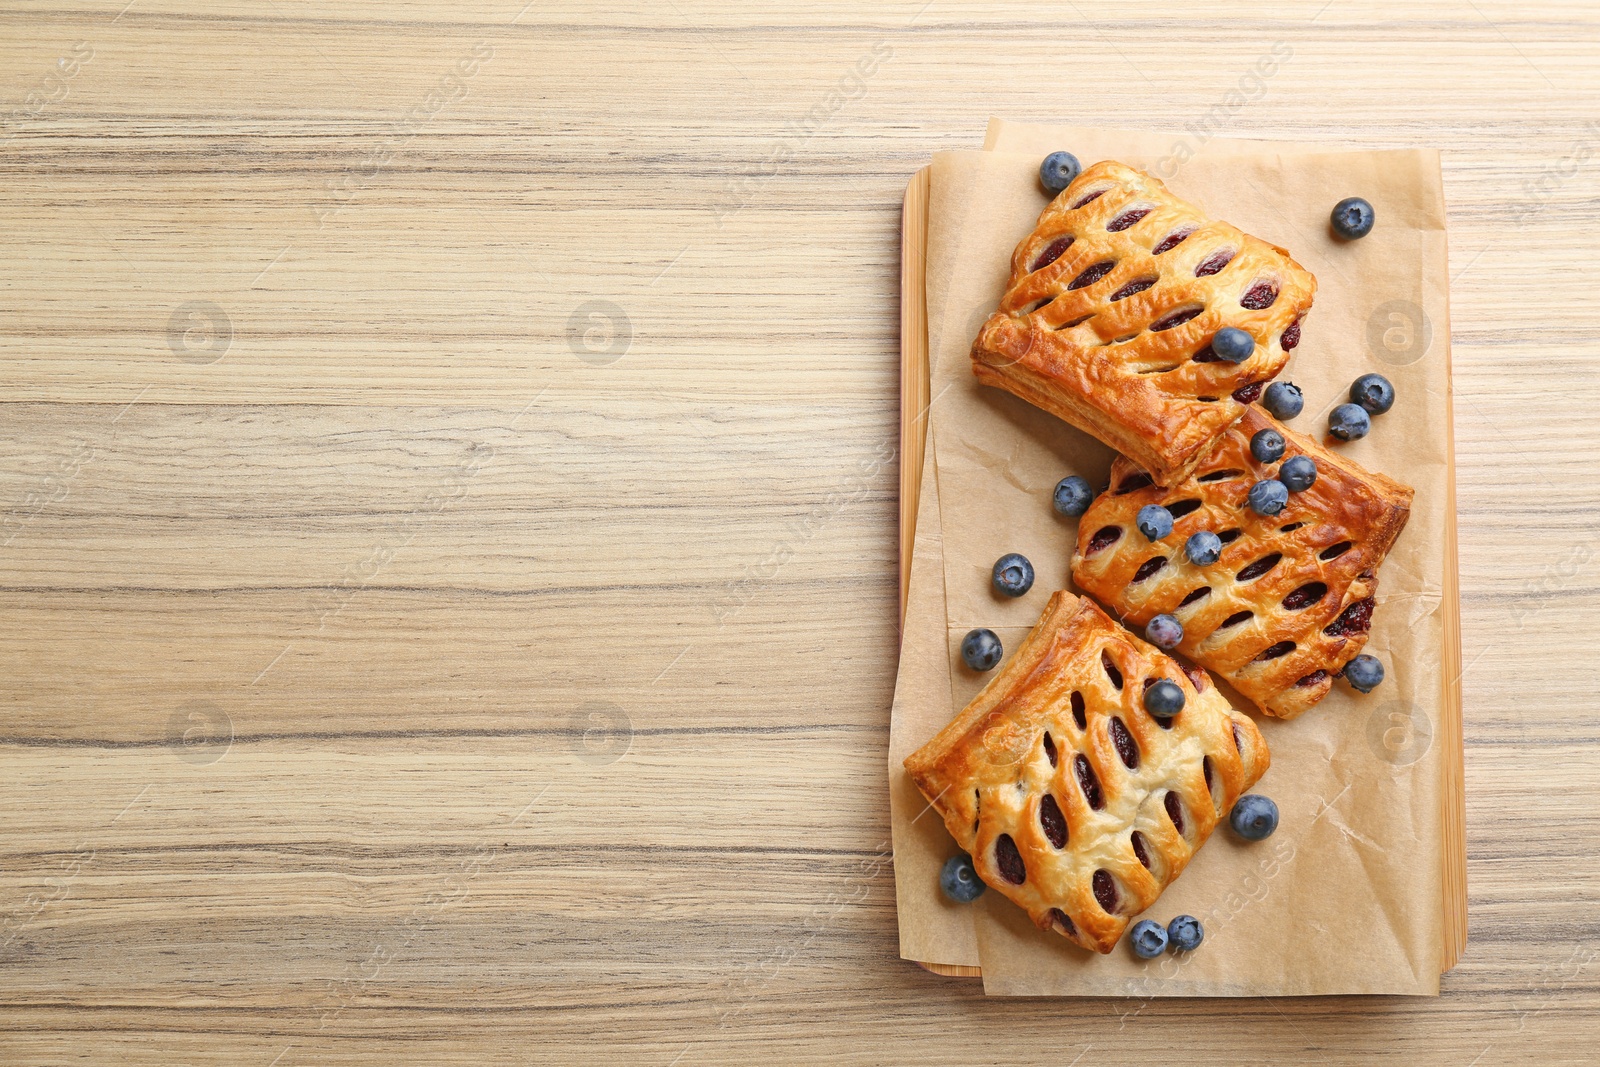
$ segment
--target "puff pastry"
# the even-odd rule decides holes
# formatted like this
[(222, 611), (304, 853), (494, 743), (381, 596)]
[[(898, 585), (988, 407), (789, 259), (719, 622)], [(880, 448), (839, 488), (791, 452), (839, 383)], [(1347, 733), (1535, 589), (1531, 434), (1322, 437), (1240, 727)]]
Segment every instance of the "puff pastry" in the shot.
[[(1280, 249), (1205, 214), (1169, 192), (1158, 179), (1122, 164), (1110, 160), (1089, 167), (1043, 211), (1033, 232), (1015, 248), (1009, 284), (998, 311), (985, 322), (970, 351), (975, 373), (982, 383), (1006, 389), (1098, 438), (1131, 459), (1163, 486), (1182, 481), (1219, 433), (1236, 421), (1264, 383), (1279, 374), (1299, 340), (1301, 322), (1312, 305), (1316, 279)], [(1255, 352), (1241, 364), (1227, 363), (1210, 352), (1210, 338), (1225, 325), (1244, 329), (1256, 340)]]
[[(1179, 651), (1224, 678), (1268, 715), (1292, 719), (1320, 700), (1331, 688), (1335, 674), (1367, 643), (1379, 566), (1407, 521), (1413, 490), (1323, 448), (1253, 406), (1220, 440), (1206, 460), (1186, 481), (1164, 490), (1124, 457), (1113, 462), (1110, 486), (1082, 516), (1072, 570), (1073, 581), (1131, 625), (1142, 626), (1157, 613), (1172, 613), (1185, 627)], [(1270, 426), (1288, 443), (1283, 459), (1305, 454), (1315, 461), (1319, 475), (1309, 490), (1290, 494), (1288, 505), (1277, 516), (1259, 516), (1245, 501), (1252, 483), (1273, 476), (1282, 461), (1265, 465), (1253, 459), (1248, 444), (1254, 433)], [(1164, 504), (1175, 517), (1173, 533), (1153, 544), (1138, 532), (1134, 518), (1142, 505)], [(1225, 542), (1219, 562), (1204, 567), (1193, 564), (1184, 552), (1187, 538), (1203, 529), (1218, 534)]]
[[(1026, 910), (1036, 924), (1100, 953), (1110, 952), (1133, 916), (1150, 906), (1179, 874), (1234, 802), (1266, 771), (1270, 758), (1263, 738), (1248, 717), (1232, 709), (1203, 671), (1180, 665), (1119, 626), (1091, 601), (1057, 591), (1028, 637), (978, 696), (944, 730), (905, 760), (905, 767), (958, 843), (971, 854), (980, 878)], [(1164, 725), (1142, 710), (1145, 685), (1165, 677), (1183, 687), (1184, 709)]]

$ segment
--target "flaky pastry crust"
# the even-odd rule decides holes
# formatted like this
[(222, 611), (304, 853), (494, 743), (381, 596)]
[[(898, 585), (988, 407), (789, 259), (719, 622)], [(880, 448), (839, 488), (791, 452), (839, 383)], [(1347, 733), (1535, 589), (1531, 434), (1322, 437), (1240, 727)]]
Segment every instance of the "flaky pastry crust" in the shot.
[[(1158, 179), (1125, 165), (1109, 160), (1089, 167), (1045, 208), (1035, 229), (1015, 248), (1008, 287), (998, 311), (983, 326), (970, 351), (975, 375), (985, 384), (1001, 387), (1081, 428), (1130, 458), (1164, 486), (1182, 481), (1218, 435), (1241, 416), (1245, 407), (1233, 394), (1268, 381), (1281, 373), (1314, 297), (1316, 280), (1281, 249), (1244, 233), (1171, 194)], [(1239, 365), (1221, 361), (1210, 352), (1211, 337), (1225, 325), (1244, 329), (1257, 341), (1254, 353)]]
[[(1132, 626), (1141, 627), (1157, 614), (1173, 613), (1185, 628), (1179, 651), (1223, 678), (1268, 715), (1292, 719), (1327, 695), (1336, 674), (1367, 642), (1379, 566), (1407, 521), (1413, 491), (1289, 429), (1252, 406), (1186, 481), (1163, 489), (1124, 457), (1113, 462), (1110, 486), (1082, 517), (1072, 568), (1073, 581)], [(1310, 456), (1319, 470), (1315, 483), (1306, 492), (1290, 493), (1288, 506), (1276, 516), (1260, 516), (1247, 505), (1247, 493), (1256, 480), (1275, 477), (1282, 462), (1296, 455)], [(1136, 529), (1136, 513), (1147, 504), (1163, 504), (1176, 516), (1172, 534), (1153, 544)], [(1203, 529), (1226, 540), (1219, 562), (1203, 567), (1188, 561), (1186, 539)], [(1248, 442), (1257, 431), (1270, 427), (1283, 435), (1288, 448), (1280, 461), (1265, 465), (1254, 460)]]
[[(1202, 671), (1180, 665), (1117, 625), (1094, 603), (1063, 591), (1054, 593), (1039, 621), (1005, 665), (954, 721), (904, 762), (909, 774), (974, 862), (981, 879), (1027, 911), (1037, 925), (1103, 954), (1112, 950), (1133, 916), (1150, 906), (1180, 873), (1233, 803), (1261, 777), (1270, 762), (1267, 746), (1250, 718), (1232, 708)], [(1144, 687), (1161, 678), (1182, 686), (1187, 702), (1166, 726), (1143, 711)]]

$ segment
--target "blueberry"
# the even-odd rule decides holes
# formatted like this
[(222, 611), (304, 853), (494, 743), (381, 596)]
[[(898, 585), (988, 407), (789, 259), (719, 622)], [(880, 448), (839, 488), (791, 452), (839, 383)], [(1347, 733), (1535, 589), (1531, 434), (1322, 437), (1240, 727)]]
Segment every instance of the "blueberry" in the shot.
[(1303, 492), (1315, 483), (1318, 474), (1315, 462), (1306, 455), (1292, 457), (1283, 463), (1278, 472), (1278, 478), (1290, 492)]
[(1003, 656), (1003, 647), (997, 635), (989, 629), (981, 628), (970, 631), (962, 642), (962, 657), (968, 667), (976, 671), (988, 671), (998, 664)]
[(995, 590), (1009, 597), (1019, 597), (1028, 592), (1034, 581), (1034, 569), (1027, 558), (1017, 553), (1008, 553), (995, 562), (992, 572), (992, 582)]
[(1211, 350), (1218, 358), (1232, 364), (1241, 363), (1250, 358), (1255, 348), (1254, 338), (1244, 330), (1236, 327), (1224, 327), (1214, 335), (1211, 344)]
[(1297, 416), (1303, 410), (1303, 395), (1300, 389), (1291, 382), (1273, 382), (1265, 391), (1263, 403), (1270, 414), (1282, 421), (1287, 421)]
[(1161, 925), (1151, 920), (1140, 920), (1133, 925), (1130, 932), (1130, 943), (1135, 954), (1142, 959), (1153, 959), (1162, 955), (1166, 950), (1168, 943), (1168, 931)]
[(1277, 805), (1270, 798), (1257, 794), (1247, 794), (1239, 799), (1230, 814), (1230, 824), (1235, 833), (1245, 840), (1258, 841), (1270, 837), (1277, 827), (1279, 818)]
[(1250, 451), (1258, 463), (1269, 464), (1275, 462), (1283, 456), (1286, 446), (1284, 439), (1280, 433), (1270, 428), (1265, 428), (1253, 435), (1250, 442)]
[(1219, 536), (1209, 531), (1199, 531), (1191, 536), (1186, 543), (1185, 550), (1190, 561), (1198, 566), (1208, 566), (1218, 561), (1223, 546)]
[(1274, 516), (1281, 512), (1288, 502), (1288, 489), (1284, 483), (1275, 479), (1267, 479), (1256, 482), (1250, 489), (1248, 495), (1249, 506), (1257, 513), (1264, 516)]
[(1341, 237), (1352, 240), (1366, 236), (1373, 228), (1375, 221), (1375, 213), (1371, 204), (1363, 198), (1351, 197), (1337, 202), (1331, 214), (1330, 221), (1336, 233)]
[(1355, 403), (1345, 403), (1334, 408), (1329, 417), (1329, 427), (1332, 434), (1341, 440), (1350, 441), (1365, 437), (1370, 430), (1370, 417), (1365, 409)]
[(1071, 517), (1081, 517), (1088, 509), (1095, 495), (1087, 479), (1074, 475), (1062, 479), (1055, 488), (1053, 500), (1055, 510), (1060, 514)]
[(1389, 411), (1394, 402), (1395, 394), (1392, 384), (1382, 375), (1371, 373), (1360, 376), (1351, 386), (1349, 395), (1351, 401), (1359, 405), (1372, 415), (1379, 415)]
[(1171, 949), (1176, 952), (1187, 952), (1198, 948), (1203, 940), (1204, 932), (1201, 923), (1192, 915), (1180, 915), (1170, 922), (1167, 929)]
[(1146, 639), (1163, 650), (1170, 650), (1178, 646), (1183, 639), (1184, 633), (1183, 627), (1177, 618), (1170, 614), (1158, 614), (1149, 621), (1145, 628)]
[(954, 902), (963, 904), (970, 903), (982, 894), (986, 888), (985, 884), (979, 877), (969, 856), (963, 852), (949, 858), (942, 867), (939, 878), (941, 888), (946, 896)]
[(1145, 710), (1152, 716), (1159, 719), (1169, 719), (1176, 715), (1183, 709), (1186, 699), (1182, 688), (1172, 681), (1163, 679), (1156, 682), (1145, 690), (1143, 701)]
[(1164, 506), (1151, 504), (1141, 508), (1137, 515), (1136, 523), (1141, 533), (1151, 542), (1160, 540), (1171, 534), (1173, 527), (1173, 519), (1171, 514)]
[(1346, 664), (1343, 671), (1344, 676), (1353, 688), (1362, 693), (1369, 693), (1384, 680), (1385, 672), (1383, 665), (1375, 656), (1363, 653), (1355, 657)]
[(1040, 167), (1040, 178), (1045, 188), (1052, 194), (1057, 194), (1066, 189), (1078, 176), (1081, 171), (1081, 164), (1075, 155), (1065, 151), (1057, 151), (1046, 156)]

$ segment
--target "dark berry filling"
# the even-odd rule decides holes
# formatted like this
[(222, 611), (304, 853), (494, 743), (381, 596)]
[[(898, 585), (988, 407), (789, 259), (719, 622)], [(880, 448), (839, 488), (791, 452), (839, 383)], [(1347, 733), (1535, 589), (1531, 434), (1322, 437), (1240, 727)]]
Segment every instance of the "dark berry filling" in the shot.
[(1242, 755), (1243, 751), (1243, 742), (1242, 733), (1237, 723), (1232, 725), (1232, 734), (1235, 745), (1237, 751)]
[(1286, 655), (1295, 650), (1296, 644), (1292, 641), (1286, 640), (1275, 643), (1264, 650), (1255, 657), (1255, 662), (1269, 661)]
[(1211, 757), (1208, 755), (1203, 758), (1202, 766), (1204, 778), (1208, 792), (1214, 791), (1213, 774), (1213, 767)]
[(1073, 244), (1075, 239), (1070, 235), (1057, 238), (1047, 245), (1033, 265), (1031, 270), (1035, 272), (1054, 262)]
[(1266, 383), (1262, 382), (1256, 382), (1241, 386), (1232, 393), (1233, 399), (1237, 402), (1243, 404), (1255, 403), (1261, 395)]
[(1251, 563), (1239, 571), (1236, 576), (1237, 581), (1247, 581), (1256, 579), (1267, 573), (1281, 561), (1282, 553), (1272, 553)]
[[(1182, 669), (1197, 692), (1204, 692), (1207, 687), (1207, 676), (1200, 668), (1185, 665)], [(1157, 720), (1165, 725), (1171, 721)]]
[(1072, 205), (1072, 209), (1076, 209), (1081, 208), (1102, 196), (1109, 189), (1100, 189), (1091, 192)]
[(1301, 338), (1301, 331), (1300, 322), (1297, 320), (1286, 329), (1280, 339), (1281, 348), (1285, 351), (1291, 351), (1298, 346)]
[(1196, 478), (1198, 482), (1206, 483), (1230, 479), (1243, 476), (1246, 472), (1238, 469), (1226, 469), (1207, 473)]
[(1323, 550), (1319, 555), (1319, 559), (1326, 561), (1330, 561), (1337, 558), (1345, 553), (1352, 547), (1353, 543), (1349, 541), (1343, 541), (1335, 544)]
[(1137, 769), (1140, 761), (1139, 749), (1120, 718), (1113, 717), (1109, 720), (1108, 728), (1113, 744), (1126, 767), (1131, 770)]
[(1109, 302), (1116, 302), (1149, 289), (1155, 284), (1158, 279), (1153, 277), (1132, 280), (1110, 296)]
[(1312, 582), (1298, 588), (1286, 596), (1282, 602), (1284, 609), (1292, 611), (1301, 610), (1320, 601), (1327, 594), (1328, 586), (1323, 582)]
[(1158, 256), (1178, 245), (1195, 231), (1192, 229), (1175, 231), (1167, 236), (1152, 250), (1152, 256)]
[(1218, 536), (1219, 539), (1225, 547), (1241, 535), (1243, 530), (1236, 528), (1221, 532)]
[(1103, 668), (1114, 687), (1120, 691), (1123, 687), (1123, 676), (1109, 655), (1108, 650), (1102, 649), (1101, 659)]
[(1193, 362), (1200, 363), (1211, 363), (1222, 362), (1221, 357), (1216, 354), (1210, 342), (1208, 342), (1206, 346), (1195, 353), (1191, 358)]
[(1053, 908), (1049, 913), (1050, 920), (1060, 932), (1069, 937), (1076, 937), (1075, 927), (1071, 919), (1060, 908)]
[(1212, 589), (1208, 586), (1202, 586), (1192, 591), (1180, 602), (1179, 607), (1184, 607), (1196, 602), (1210, 595)]
[(1117, 526), (1106, 526), (1097, 531), (1088, 544), (1086, 551), (1086, 555), (1092, 555), (1104, 549), (1117, 541), (1123, 534), (1122, 528)]
[(1244, 308), (1252, 310), (1262, 310), (1272, 306), (1279, 294), (1279, 288), (1274, 282), (1262, 281), (1254, 284), (1240, 299), (1240, 303)]
[(1102, 909), (1109, 913), (1114, 912), (1119, 902), (1119, 894), (1115, 883), (1109, 871), (1102, 868), (1095, 871), (1092, 880), (1092, 884), (1095, 897)]
[(1174, 520), (1179, 519), (1198, 509), (1203, 502), (1196, 498), (1189, 498), (1166, 505), (1167, 509)]
[(1096, 776), (1086, 756), (1080, 753), (1074, 757), (1074, 767), (1077, 779), (1086, 800), (1092, 809), (1099, 810), (1104, 807), (1104, 798)]
[(1077, 727), (1081, 730), (1086, 729), (1086, 715), (1084, 699), (1079, 691), (1074, 691), (1071, 695), (1072, 714)]
[(1076, 277), (1068, 286), (1069, 291), (1080, 289), (1094, 283), (1110, 272), (1116, 265), (1116, 261), (1103, 261), (1087, 268)]
[(1002, 878), (1015, 885), (1023, 884), (1026, 879), (1026, 870), (1024, 862), (1012, 837), (1003, 833), (996, 841), (995, 850), (996, 863)]
[(1058, 764), (1059, 755), (1051, 735), (1048, 731), (1043, 734), (1043, 748), (1052, 767), (1056, 767)]
[(1168, 562), (1166, 558), (1157, 556), (1144, 562), (1136, 571), (1129, 584), (1136, 584), (1146, 580), (1164, 568)]
[(1295, 687), (1308, 687), (1317, 685), (1328, 678), (1330, 674), (1325, 670), (1320, 669), (1300, 678), (1295, 684)]
[(1196, 277), (1203, 277), (1217, 274), (1224, 269), (1236, 254), (1236, 249), (1223, 249), (1212, 253), (1208, 256), (1196, 267), (1194, 272)]
[(1160, 332), (1170, 329), (1187, 322), (1202, 313), (1204, 307), (1185, 307), (1172, 312), (1153, 323), (1149, 329), (1153, 332)]
[(1068, 827), (1063, 814), (1053, 795), (1047, 793), (1042, 796), (1039, 808), (1039, 820), (1043, 831), (1054, 848), (1061, 849), (1066, 846), (1068, 838)]
[(1328, 636), (1347, 637), (1368, 633), (1375, 602), (1371, 597), (1349, 604), (1336, 620), (1323, 629)]
[(1151, 869), (1151, 864), (1142, 833), (1138, 831), (1133, 831), (1130, 839), (1133, 850), (1137, 859), (1147, 869)]
[(1176, 792), (1168, 791), (1164, 799), (1164, 807), (1174, 827), (1180, 834), (1184, 833), (1185, 827), (1183, 810), (1181, 800)]
[(1110, 232), (1118, 232), (1128, 229), (1149, 214), (1152, 208), (1142, 207), (1128, 210), (1120, 214), (1108, 223), (1106, 229)]
[(1246, 609), (1231, 615), (1222, 622), (1218, 629), (1225, 629), (1244, 622), (1253, 617), (1253, 611)]

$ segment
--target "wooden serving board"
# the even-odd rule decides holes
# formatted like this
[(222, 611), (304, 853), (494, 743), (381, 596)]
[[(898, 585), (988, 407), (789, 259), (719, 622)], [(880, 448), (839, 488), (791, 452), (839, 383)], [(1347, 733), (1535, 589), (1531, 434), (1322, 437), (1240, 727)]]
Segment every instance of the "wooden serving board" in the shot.
[[(913, 176), (905, 192), (903, 210), (901, 315), (901, 385), (900, 554), (899, 583), (901, 620), (905, 612), (926, 444), (930, 387), (926, 298), (926, 240), (932, 168), (924, 167)], [(1459, 572), (1455, 510), (1454, 440), (1450, 446), (1449, 521), (1444, 532), (1447, 561), (1443, 590), (1444, 623), (1443, 692), (1441, 722), (1443, 821), (1442, 889), (1443, 935), (1440, 972), (1448, 971), (1457, 963), (1466, 944), (1467, 922), (1463, 735), (1462, 730)], [(983, 972), (977, 967), (921, 963), (925, 969), (947, 976), (978, 977)]]

